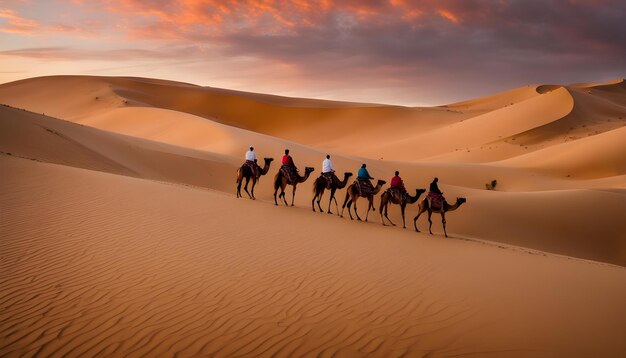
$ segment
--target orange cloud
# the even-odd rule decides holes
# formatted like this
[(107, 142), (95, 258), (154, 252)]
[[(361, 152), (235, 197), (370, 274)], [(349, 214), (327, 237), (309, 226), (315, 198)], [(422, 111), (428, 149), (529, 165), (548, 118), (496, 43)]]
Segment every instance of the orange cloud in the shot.
[(23, 34), (33, 34), (39, 27), (39, 23), (36, 21), (24, 18), (18, 15), (14, 10), (8, 9), (0, 9), (0, 19), (6, 19), (7, 24), (0, 27), (0, 32), (16, 33)]
[(459, 18), (453, 13), (451, 11), (444, 9), (438, 9), (437, 12), (439, 15), (456, 24), (459, 24), (460, 22)]
[(112, 12), (128, 20), (128, 33), (132, 38), (171, 39), (212, 37), (228, 34), (263, 35), (283, 35), (296, 34), (302, 29), (327, 26), (339, 18), (346, 19), (348, 23), (379, 26), (395, 25), (399, 22), (414, 23), (416, 19), (428, 16), (443, 18), (454, 24), (459, 24), (468, 8), (453, 2), (428, 0), (418, 2), (409, 0), (368, 1), (348, 0), (316, 0), (312, 1), (300, 0), (285, 1), (271, 0), (100, 0)]
[[(340, 1), (326, 0), (308, 1), (302, 0), (286, 1), (264, 0), (191, 0), (165, 1), (131, 0), (108, 0), (107, 4), (110, 11), (126, 16), (140, 15), (159, 23), (158, 28), (170, 26), (181, 32), (189, 30), (206, 34), (240, 33), (264, 34), (288, 34), (298, 27), (322, 26), (329, 17), (339, 13), (349, 15), (361, 22), (371, 21), (376, 23), (378, 19), (402, 18), (412, 19), (421, 14), (423, 10), (415, 9), (404, 1), (394, 15), (390, 16), (386, 11), (395, 9), (389, 2)], [(147, 34), (145, 27), (139, 31)]]

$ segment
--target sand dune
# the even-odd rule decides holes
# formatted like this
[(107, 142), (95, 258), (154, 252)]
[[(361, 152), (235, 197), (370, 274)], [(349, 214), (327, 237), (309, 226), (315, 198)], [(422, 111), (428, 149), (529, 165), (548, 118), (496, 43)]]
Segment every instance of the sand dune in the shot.
[[(559, 143), (605, 132), (626, 125), (623, 82), (599, 85), (589, 94), (589, 88), (554, 86), (528, 86), (476, 100), (435, 108), (411, 108), (394, 106), (351, 104), (342, 105), (337, 102), (295, 99), (221, 90), (165, 81), (128, 78), (61, 76), (26, 80), (0, 86), (0, 99), (3, 103), (79, 123), (86, 121), (108, 130), (107, 123), (95, 120), (105, 118), (113, 122), (127, 122), (127, 117), (142, 118), (142, 124), (150, 123), (152, 113), (128, 112), (124, 109), (165, 109), (176, 115), (184, 113), (229, 126), (261, 133), (329, 151), (376, 159), (413, 161), (419, 159), (470, 162), (498, 161), (545, 148)], [(114, 126), (115, 130), (133, 132), (123, 126)], [(157, 119), (155, 127), (162, 129)], [(66, 91), (57, 91), (62, 86)]]
[[(624, 237), (618, 229), (622, 223), (615, 220), (623, 210), (624, 194), (615, 194), (602, 202), (609, 212), (580, 210), (557, 216), (551, 214), (565, 199), (581, 196), (575, 205), (584, 206), (586, 201), (593, 202), (598, 190), (606, 190), (606, 182), (587, 181), (585, 185), (569, 182), (563, 172), (574, 168), (565, 166), (569, 162), (558, 157), (563, 151), (556, 147), (556, 153), (532, 158), (519, 157), (514, 163), (503, 162), (498, 166), (394, 163), (376, 162), (370, 165), (371, 174), (388, 181), (394, 170), (401, 169), (408, 188), (425, 188), (431, 177), (438, 176), (445, 180), (442, 189), (452, 198), (464, 195), (472, 204), (472, 211), (463, 210), (453, 214), (449, 228), (455, 235), (487, 239), (570, 255), (621, 264), (626, 263), (626, 256), (622, 246)], [(135, 137), (124, 136), (5, 107), (1, 109), (8, 118), (3, 123), (3, 139), (0, 151), (20, 157), (143, 178), (205, 187), (232, 193), (234, 189), (234, 173), (241, 160), (236, 154), (245, 143), (255, 143), (258, 147), (278, 155), (287, 143), (275, 138), (215, 123), (210, 127), (205, 120), (185, 114), (174, 115), (166, 110), (136, 109), (144, 117), (128, 115), (133, 119), (123, 128)], [(324, 152), (290, 143), (299, 163), (317, 163), (317, 170), (309, 181), (300, 185), (296, 201), (299, 206), (310, 207), (312, 181), (320, 173), (319, 160)], [(528, 228), (528, 222), (541, 221), (548, 217), (555, 227), (569, 227), (571, 222), (605, 222), (604, 228), (576, 229), (568, 233), (569, 240), (565, 242), (554, 234), (559, 231), (544, 225)], [(603, 162), (570, 160), (571, 165), (585, 166), (589, 176), (593, 167), (601, 169), (609, 163), (620, 163), (622, 151), (611, 152), (610, 146), (605, 152), (616, 154)], [(275, 163), (267, 178), (262, 180), (255, 192), (260, 199), (273, 201), (272, 178), (278, 167)], [(334, 156), (337, 168), (355, 172), (361, 163), (354, 157)], [(482, 188), (492, 178), (499, 178), (503, 190), (523, 193), (515, 197), (501, 192), (485, 192)], [(111, 118), (96, 118), (94, 123), (105, 123), (110, 130), (123, 125), (117, 114)], [(591, 143), (580, 147), (592, 159), (603, 148)], [(408, 225), (412, 227), (412, 219), (417, 213), (417, 205), (407, 207)], [(515, 199), (531, 197), (527, 191), (552, 191), (550, 195), (536, 194), (531, 201)], [(558, 172), (561, 179), (538, 175), (542, 168), (551, 168), (547, 174)], [(397, 207), (391, 207), (391, 218), (396, 224), (400, 221)], [(549, 161), (542, 166), (540, 159), (553, 157), (558, 166)], [(440, 217), (435, 216), (435, 231), (441, 231)], [(212, 152), (180, 147), (186, 143)], [(426, 218), (422, 217), (419, 226), (425, 230)], [(523, 163), (527, 163), (531, 173), (522, 171)], [(366, 214), (363, 200), (360, 205), (360, 213)], [(339, 205), (346, 194), (338, 192)], [(532, 205), (532, 201), (547, 202), (539, 206)], [(600, 233), (604, 239), (598, 241), (594, 233)], [(621, 140), (603, 141), (619, 145)], [(328, 209), (327, 194), (322, 206)], [(372, 213), (373, 220), (378, 220), (378, 213)], [(174, 130), (153, 130), (160, 127)], [(138, 137), (150, 138), (157, 141), (149, 141)], [(123, 109), (132, 114), (133, 109)], [(592, 146), (595, 151), (585, 151)], [(572, 240), (581, 244), (572, 245)]]
[(48, 117), (3, 106), (0, 110), (0, 151), (19, 157), (130, 176), (224, 189), (231, 186), (232, 176), (217, 175), (217, 172), (234, 172), (237, 168), (231, 164), (231, 158), (221, 155), (150, 141), (135, 137), (129, 137)]
[(579, 178), (592, 178), (617, 176), (626, 174), (626, 127), (617, 129), (600, 134), (556, 145), (528, 154), (509, 159), (502, 163), (518, 168), (530, 168), (548, 171), (557, 175)]
[[(60, 76), (31, 79), (0, 86), (0, 203), (0, 317), (0, 356), (170, 356), (302, 356), (625, 356), (626, 313), (622, 305), (626, 295), (626, 146), (626, 89), (623, 82), (527, 86), (487, 97), (434, 108), (418, 108), (299, 99), (240, 92), (152, 79), (103, 77)], [(368, 224), (311, 211), (312, 181), (318, 176), (324, 155), (330, 152), (338, 172), (355, 172), (364, 161), (374, 177), (388, 180), (399, 169), (410, 192), (423, 188), (437, 175), (448, 200), (464, 196), (468, 203), (447, 215), (449, 240), (443, 240), (440, 215), (433, 215), (433, 236), (412, 231), (417, 204), (407, 206), (407, 230), (380, 225), (377, 197)], [(298, 167), (315, 166), (311, 179), (299, 185), (294, 208), (274, 205), (272, 180), (284, 148), (290, 148)], [(276, 159), (255, 190), (258, 201), (235, 199), (235, 171), (251, 143), (260, 156)], [(401, 223), (398, 205), (390, 207), (390, 218)], [(485, 191), (485, 182), (498, 181), (496, 191)], [(422, 215), (417, 226), (427, 232), (427, 217)], [(359, 212), (365, 215), (365, 200), (359, 200)], [(341, 205), (346, 191), (340, 190), (336, 196)], [(328, 193), (321, 204), (328, 207)]]
[[(483, 158), (474, 156), (472, 162), (492, 161), (499, 157), (519, 155), (525, 149), (515, 143), (507, 143), (506, 139), (526, 131), (530, 128), (536, 128), (552, 122), (570, 113), (573, 107), (573, 99), (567, 90), (561, 88), (549, 93), (531, 98), (513, 105), (500, 108), (458, 123), (404, 140), (406, 149), (419, 143), (421, 158), (428, 157), (442, 153), (459, 152), (469, 152), (476, 147), (489, 145), (490, 149), (479, 152)], [(490, 155), (485, 153), (490, 150)]]

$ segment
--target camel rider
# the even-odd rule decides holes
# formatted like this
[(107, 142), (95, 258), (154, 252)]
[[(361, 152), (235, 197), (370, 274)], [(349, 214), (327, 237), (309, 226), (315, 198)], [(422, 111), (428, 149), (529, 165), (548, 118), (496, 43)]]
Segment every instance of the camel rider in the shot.
[(246, 160), (245, 165), (247, 165), (250, 169), (251, 170), (254, 177), (258, 177), (259, 175), (259, 169), (260, 169), (257, 163), (257, 158), (253, 146), (250, 146), (249, 149), (250, 150), (246, 152), (245, 158)]
[(327, 154), (322, 164), (322, 174), (326, 179), (329, 187), (332, 181), (339, 182), (339, 180), (334, 173), (335, 173), (334, 167), (329, 154)]
[(357, 180), (358, 186), (361, 193), (366, 192), (373, 192), (374, 188), (370, 181), (371, 180), (375, 178), (371, 177), (369, 173), (366, 168), (366, 164), (364, 162), (359, 170), (358, 169)]
[(391, 188), (396, 190), (400, 193), (401, 197), (400, 199), (404, 201), (405, 199), (406, 201), (406, 189), (404, 184), (403, 181), (399, 175), (399, 171), (395, 171), (395, 175), (391, 180), (391, 185), (390, 183)]
[(434, 208), (443, 208), (443, 203), (445, 199), (443, 198), (443, 194), (440, 190), (438, 186), (438, 179), (436, 176), (431, 183), (429, 189), (429, 193), (427, 197), (430, 203), (430, 206)]
[(297, 169), (292, 158), (289, 154), (289, 149), (285, 149), (285, 153), (282, 158), (282, 168), (288, 179), (291, 180), (294, 178), (297, 173)]
[(430, 188), (430, 193), (441, 195), (443, 194), (440, 190), (438, 186), (438, 179), (436, 176), (432, 182), (431, 181)]

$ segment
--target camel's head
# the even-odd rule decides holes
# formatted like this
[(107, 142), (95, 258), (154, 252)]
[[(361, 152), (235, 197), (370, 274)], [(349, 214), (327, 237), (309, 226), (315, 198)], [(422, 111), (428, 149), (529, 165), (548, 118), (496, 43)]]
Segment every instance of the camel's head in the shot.
[(314, 171), (314, 168), (312, 167), (305, 167), (305, 171), (306, 173), (310, 173)]
[(268, 157), (264, 158), (265, 163), (270, 163), (275, 159), (273, 158), (266, 158)]
[(382, 185), (386, 184), (386, 181), (384, 180), (380, 180), (380, 178), (377, 182), (377, 185), (383, 186)]
[(467, 199), (466, 201), (466, 198), (462, 197), (458, 197), (457, 199), (457, 203), (460, 205), (466, 203)]
[(354, 173), (349, 172), (345, 172), (344, 175), (347, 179), (348, 178), (354, 175), (352, 174)]
[(427, 189), (416, 189), (417, 196), (419, 196), (427, 191), (425, 190)]

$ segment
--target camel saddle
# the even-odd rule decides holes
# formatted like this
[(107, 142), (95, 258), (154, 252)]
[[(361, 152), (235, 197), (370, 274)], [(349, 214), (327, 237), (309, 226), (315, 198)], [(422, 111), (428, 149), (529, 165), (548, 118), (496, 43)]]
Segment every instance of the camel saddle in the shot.
[(254, 177), (258, 178), (260, 177), (261, 169), (258, 165), (258, 164), (253, 161), (247, 160), (246, 160), (242, 167), (248, 167), (248, 168)]
[(322, 176), (326, 181), (326, 189), (329, 190), (330, 190), (333, 183), (334, 182), (336, 186), (339, 182), (339, 181), (338, 177), (332, 172), (328, 172), (330, 173), (323, 173), (321, 174)]
[(427, 199), (431, 208), (431, 209), (438, 210), (442, 210), (445, 200), (442, 194), (435, 193), (433, 192), (429, 192)]
[(296, 167), (283, 165), (280, 169), (283, 175), (287, 180), (288, 182), (293, 183), (294, 183), (298, 175), (297, 173), (297, 169), (295, 168)]
[(387, 189), (388, 193), (394, 201), (398, 201), (402, 203), (406, 202), (407, 198), (407, 194), (406, 191), (400, 188), (391, 187)]
[(365, 179), (366, 180), (358, 179), (354, 182), (360, 194), (360, 196), (365, 196), (374, 194), (375, 189), (374, 187), (369, 180)]

